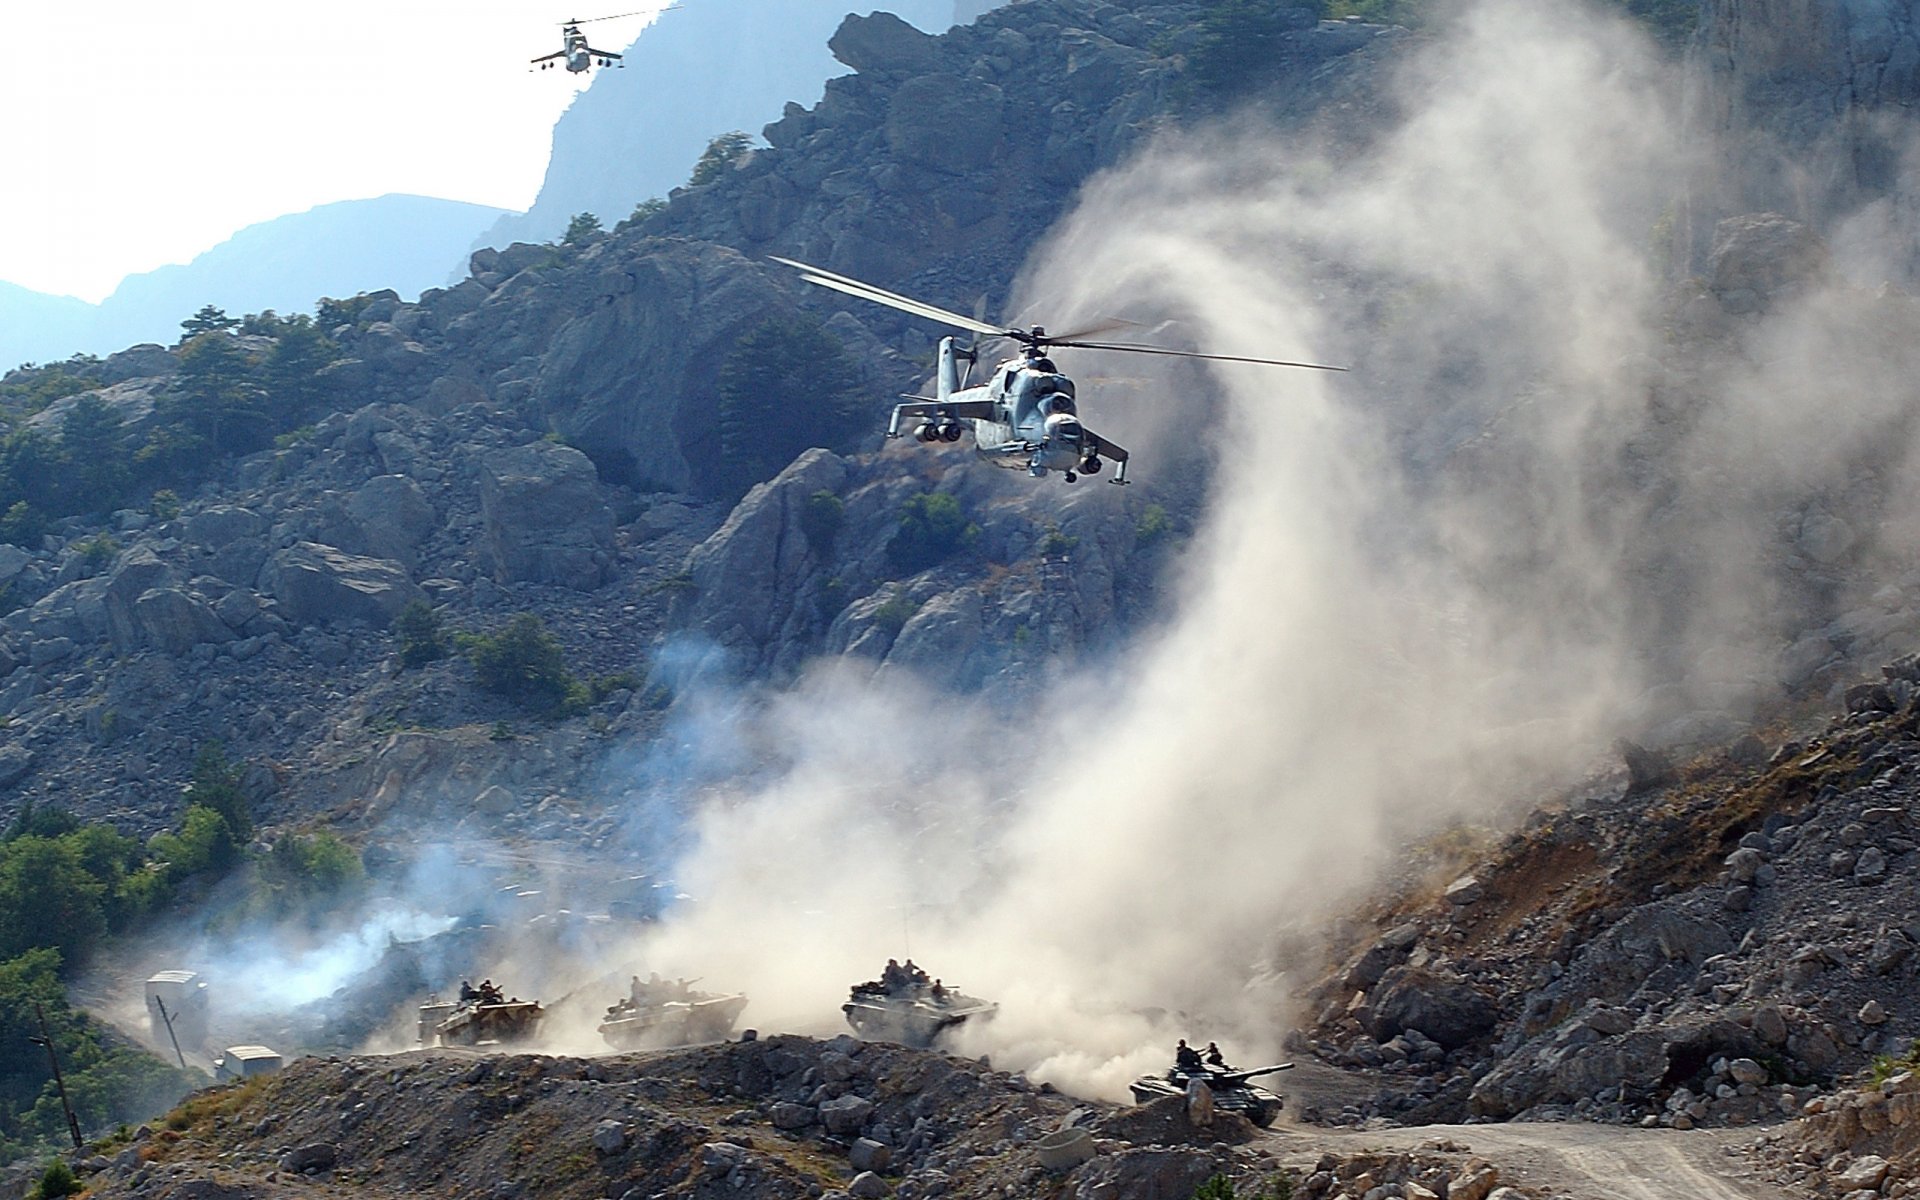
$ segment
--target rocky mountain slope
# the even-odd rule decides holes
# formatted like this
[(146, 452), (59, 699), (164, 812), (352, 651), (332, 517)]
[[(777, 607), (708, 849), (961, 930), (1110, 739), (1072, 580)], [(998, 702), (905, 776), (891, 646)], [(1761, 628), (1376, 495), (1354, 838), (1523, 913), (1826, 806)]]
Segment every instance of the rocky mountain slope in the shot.
[[(856, 71), (767, 128), (769, 144), (659, 213), (576, 247), (520, 245), (474, 254), (469, 278), (411, 302), (376, 294), (333, 333), (348, 357), (327, 370), (347, 409), (235, 466), (171, 513), (115, 513), (109, 551), (82, 520), (0, 560), (16, 608), (1, 635), (0, 812), (47, 800), (145, 833), (171, 820), (195, 745), (221, 738), (270, 823), (328, 818), (396, 865), (428, 834), (459, 832), (648, 868), (629, 820), (654, 817), (647, 775), (601, 771), (614, 754), (665, 748), (690, 659), (776, 685), (823, 653), (1002, 699), (1152, 623), (1211, 476), (1202, 451), (1135, 489), (1045, 490), (922, 446), (815, 448), (737, 500), (716, 484), (717, 366), (765, 318), (813, 314), (856, 356), (876, 427), (892, 393), (920, 386), (933, 333), (900, 315), (806, 292), (764, 253), (792, 255), (963, 309), (1008, 298), (1013, 273), (1091, 173), (1138, 153), (1174, 116), (1196, 4), (1025, 0), (936, 39), (886, 16), (848, 19), (832, 47)], [(1643, 1126), (1656, 1138), (1811, 1114), (1768, 1146), (1783, 1180), (1904, 1195), (1905, 1089), (1830, 1091), (1913, 1037), (1916, 667), (1910, 658), (1920, 587), (1902, 548), (1903, 433), (1915, 312), (1901, 293), (1826, 287), (1832, 247), (1804, 222), (1733, 214), (1663, 304), (1667, 338), (1643, 360), (1607, 364), (1630, 382), (1614, 456), (1581, 465), (1597, 513), (1635, 515), (1617, 559), (1654, 679), (1621, 763), (1563, 794), (1510, 793), (1409, 851), (1369, 912), (1274, 958), (1319, 972), (1300, 986), (1297, 1052), (1348, 1074), (1339, 1088), (1301, 1090), (1301, 1115), (1325, 1124), (1568, 1118)], [(1186, 1196), (1217, 1170), (1259, 1189), (1273, 1180), (1257, 1150), (1223, 1150), (1161, 1110), (1119, 1115), (966, 1062), (872, 1046), (772, 1038), (655, 1059), (312, 1059), (275, 1080), (204, 1098), (166, 1129), (93, 1165), (103, 1195), (265, 1195), (311, 1187), (533, 1194), (826, 1194)], [(1896, 400), (1861, 438), (1750, 493), (1730, 471), (1699, 494), (1687, 436), (1727, 416), (1708, 379), (1790, 377), (1833, 345), (1779, 355), (1769, 320), (1813, 294), (1884, 355), (1847, 386)], [(548, 723), (477, 690), (463, 661), (400, 670), (391, 621), (415, 599), (471, 632), (537, 611), (582, 673), (636, 675), (583, 715)], [(1498, 554), (1549, 559), (1534, 463), (1514, 452), (1517, 416), (1556, 397), (1517, 388), (1415, 449), (1422, 484), (1469, 487), (1513, 518), (1488, 534)], [(1270, 116), (1382, 118), (1390, 105), (1369, 87), (1413, 38), (1361, 22), (1300, 23), (1262, 106)], [(1742, 631), (1752, 657), (1689, 659), (1682, 631), (1701, 611), (1687, 506), (1755, 511), (1766, 621)], [(1479, 1167), (1402, 1157), (1376, 1171), (1345, 1157), (1297, 1175), (1313, 1194), (1486, 1196), (1496, 1182)], [(142, 346), (87, 368), (135, 432), (178, 368), (171, 351)], [(911, 570), (892, 555), (908, 503), (948, 496), (974, 529), (961, 553)], [(1084, 1107), (1103, 1155), (1066, 1181), (1037, 1175), (1026, 1144)]]

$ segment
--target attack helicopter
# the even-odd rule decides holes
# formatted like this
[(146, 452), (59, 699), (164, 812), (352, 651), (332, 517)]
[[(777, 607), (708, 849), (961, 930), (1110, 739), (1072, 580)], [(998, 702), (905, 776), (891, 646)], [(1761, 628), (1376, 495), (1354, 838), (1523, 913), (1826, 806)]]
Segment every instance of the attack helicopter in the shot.
[[(1025, 470), (1036, 479), (1060, 470), (1066, 483), (1101, 472), (1104, 459), (1116, 465), (1110, 482), (1124, 486), (1130, 452), (1086, 427), (1078, 417), (1074, 381), (1059, 371), (1047, 352), (1057, 347), (1147, 354), (1331, 371), (1347, 369), (1323, 364), (1205, 353), (1134, 344), (1084, 340), (1089, 336), (1132, 326), (1133, 322), (1113, 320), (1062, 334), (1049, 334), (1043, 326), (1010, 327), (955, 313), (797, 260), (772, 256), (772, 260), (801, 271), (805, 281), (973, 333), (977, 340), (963, 347), (951, 335), (940, 340), (935, 397), (909, 396), (894, 408), (886, 436), (899, 438), (903, 422), (916, 421), (912, 435), (923, 443), (959, 441), (970, 423), (978, 456), (997, 466)], [(1003, 361), (983, 384), (971, 385), (972, 372), (978, 362), (980, 338), (1006, 338), (1020, 344), (1020, 355)]]
[[(603, 67), (615, 65), (625, 68), (622, 54), (594, 49), (580, 29), (581, 25), (598, 21), (648, 15), (642, 11), (585, 19), (570, 19), (562, 24), (563, 47), (560, 51), (529, 60), (544, 70), (562, 64), (568, 72), (577, 73), (588, 71), (595, 64)], [(674, 11), (671, 7), (660, 11)]]

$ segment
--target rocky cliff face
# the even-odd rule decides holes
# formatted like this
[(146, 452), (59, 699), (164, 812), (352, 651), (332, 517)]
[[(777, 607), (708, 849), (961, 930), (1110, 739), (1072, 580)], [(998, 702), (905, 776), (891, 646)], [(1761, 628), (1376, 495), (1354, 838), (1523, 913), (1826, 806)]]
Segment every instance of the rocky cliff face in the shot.
[[(1911, 170), (1910, 136), (1900, 118), (1920, 100), (1920, 10), (1904, 0), (1881, 3), (1829, 3), (1824, 0), (1710, 0), (1693, 51), (1698, 92), (1695, 119), (1708, 144), (1711, 167), (1697, 199), (1708, 222), (1742, 211), (1774, 210), (1833, 229), (1846, 217), (1861, 220), (1877, 241), (1913, 229), (1914, 213), (1905, 182)], [(1910, 279), (1919, 262), (1911, 256), (1883, 266), (1892, 278)]]

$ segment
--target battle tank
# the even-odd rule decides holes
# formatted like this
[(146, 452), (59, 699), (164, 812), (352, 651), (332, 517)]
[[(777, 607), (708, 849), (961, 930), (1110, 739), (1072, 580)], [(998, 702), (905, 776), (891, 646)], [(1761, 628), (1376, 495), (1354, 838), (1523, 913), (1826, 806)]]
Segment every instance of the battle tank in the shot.
[(1280, 1095), (1249, 1083), (1252, 1078), (1292, 1068), (1294, 1064), (1285, 1063), (1242, 1071), (1220, 1063), (1196, 1065), (1176, 1066), (1163, 1075), (1142, 1076), (1130, 1085), (1135, 1102), (1142, 1105), (1167, 1096), (1186, 1096), (1191, 1081), (1198, 1079), (1206, 1083), (1213, 1094), (1215, 1110), (1236, 1113), (1261, 1128), (1271, 1127), (1285, 1103)]
[(985, 1019), (997, 1012), (998, 1004), (970, 996), (929, 977), (909, 962), (905, 968), (891, 962), (880, 980), (855, 985), (842, 1009), (850, 1026), (864, 1039), (894, 1042), (916, 1048), (929, 1048), (937, 1037), (971, 1019)]
[(447, 1001), (432, 997), (418, 1009), (418, 1033), (421, 1044), (473, 1046), (485, 1042), (507, 1043), (527, 1040), (533, 1037), (544, 1014), (539, 1002), (505, 998), (498, 989), (487, 988), (464, 996), (459, 1001)]
[(749, 1001), (740, 993), (713, 993), (693, 990), (689, 980), (662, 981), (656, 975), (646, 982), (633, 978), (629, 995), (610, 1007), (598, 1030), (608, 1043), (619, 1050), (668, 1048), (724, 1040)]

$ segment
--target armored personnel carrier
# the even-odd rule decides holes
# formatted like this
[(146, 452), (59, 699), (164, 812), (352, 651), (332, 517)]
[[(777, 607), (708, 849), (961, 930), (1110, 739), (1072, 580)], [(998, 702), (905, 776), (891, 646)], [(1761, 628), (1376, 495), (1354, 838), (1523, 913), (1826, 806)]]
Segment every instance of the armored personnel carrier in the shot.
[(534, 1036), (544, 1013), (538, 1002), (506, 998), (499, 989), (488, 983), (477, 990), (463, 985), (461, 998), (452, 1002), (431, 997), (418, 1010), (418, 1034), (422, 1045), (475, 1045), (485, 1042), (507, 1043), (527, 1040)]
[(1183, 1054), (1174, 1067), (1163, 1075), (1142, 1076), (1130, 1085), (1135, 1102), (1143, 1104), (1168, 1096), (1185, 1096), (1192, 1080), (1204, 1081), (1213, 1093), (1213, 1103), (1216, 1110), (1236, 1113), (1261, 1128), (1270, 1127), (1282, 1109), (1284, 1102), (1282, 1096), (1248, 1082), (1253, 1078), (1292, 1068), (1294, 1064), (1285, 1063), (1247, 1070), (1234, 1069), (1223, 1062), (1202, 1061), (1196, 1053), (1189, 1057)]
[(850, 1000), (841, 1007), (851, 1028), (864, 1039), (895, 1042), (915, 1048), (929, 1048), (938, 1036), (971, 1019), (984, 1020), (997, 1012), (997, 1004), (950, 989), (909, 962), (903, 966), (890, 960), (880, 979), (852, 986)]
[(690, 986), (699, 980), (663, 980), (655, 975), (645, 982), (634, 976), (629, 994), (610, 1007), (598, 1030), (607, 1043), (620, 1050), (667, 1048), (725, 1040), (748, 1002), (743, 994), (696, 991)]

